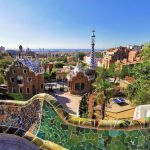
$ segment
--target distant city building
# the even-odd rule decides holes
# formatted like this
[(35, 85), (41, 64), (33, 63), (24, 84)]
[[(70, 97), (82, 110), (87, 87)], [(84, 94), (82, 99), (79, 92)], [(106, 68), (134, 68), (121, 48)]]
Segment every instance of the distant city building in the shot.
[[(83, 62), (87, 64), (89, 67), (91, 60), (91, 54), (89, 52), (85, 57), (84, 55), (84, 59)], [(96, 58), (94, 58), (95, 64), (97, 67), (98, 62), (101, 58), (94, 57)]]
[(67, 79), (67, 75), (71, 70), (70, 66), (63, 66), (63, 68), (58, 68), (56, 72), (56, 80), (59, 81), (66, 81)]
[(1, 46), (0, 48), (0, 52), (5, 52), (5, 47)]
[(131, 62), (136, 61), (137, 56), (139, 53), (139, 51), (135, 50), (131, 50), (129, 53), (128, 57), (128, 61)]
[(44, 92), (44, 77), (43, 72), (44, 74), (43, 68), (38, 60), (31, 61), (30, 59), (23, 55), (23, 50), (22, 46), (19, 46), (19, 52), (17, 58), (12, 63), (6, 71), (6, 77), (8, 84), (8, 89), (9, 93), (21, 93), (24, 97), (25, 98), (29, 98), (38, 93)]
[(97, 61), (97, 66), (99, 67), (103, 67), (102, 60), (102, 58), (98, 58), (100, 59)]
[(33, 51), (32, 51), (28, 48), (27, 47), (25, 54), (29, 59), (35, 59), (36, 57), (36, 53)]
[(139, 52), (139, 48), (141, 50), (140, 48), (142, 48), (142, 46), (140, 46), (139, 45), (138, 50), (136, 50), (137, 46), (132, 47), (130, 46), (126, 47), (121, 47), (113, 48), (109, 49), (103, 53), (103, 55), (102, 66), (107, 69), (109, 69), (110, 66), (116, 62), (119, 61), (123, 64), (134, 63), (138, 62), (141, 59), (138, 56)]
[(53, 67), (53, 63), (51, 62), (47, 63), (43, 63), (44, 72), (46, 72), (50, 73)]
[(74, 65), (76, 63), (76, 59), (75, 56), (67, 56), (67, 64), (72, 65)]
[(144, 46), (145, 45), (128, 45), (127, 48), (134, 50), (140, 51)]

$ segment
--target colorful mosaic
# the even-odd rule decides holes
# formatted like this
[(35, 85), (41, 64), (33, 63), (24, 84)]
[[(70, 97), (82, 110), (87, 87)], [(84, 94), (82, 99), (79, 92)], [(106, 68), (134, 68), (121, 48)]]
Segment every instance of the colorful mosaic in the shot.
[(45, 150), (51, 149), (56, 150), (60, 150), (65, 148), (71, 150), (118, 150), (116, 149), (125, 150), (127, 149), (132, 150), (136, 149), (143, 150), (150, 150), (150, 132), (149, 128), (150, 124), (150, 119), (146, 118), (146, 120), (134, 120), (136, 121), (128, 120), (96, 120), (92, 119), (75, 117), (71, 116), (63, 110), (62, 106), (51, 96), (47, 94), (40, 94), (35, 96), (27, 102), (0, 101), (0, 132), (3, 133), (14, 134), (25, 138), (31, 141), (37, 145), (40, 149)]
[(79, 127), (78, 127), (71, 125), (67, 125), (64, 123), (53, 109), (54, 108), (50, 107), (45, 101), (43, 108), (43, 112), (42, 117), (41, 126), (37, 135), (40, 138), (52, 141), (68, 149), (73, 150), (105, 150), (103, 149), (110, 150), (118, 150), (116, 149), (125, 150), (127, 149), (132, 150), (136, 149), (143, 150), (150, 149), (150, 130), (148, 129), (143, 129), (130, 131), (120, 130), (104, 130), (90, 129)]
[[(54, 143), (49, 141), (45, 141), (39, 138), (35, 135), (30, 132), (26, 132), (25, 130), (18, 128), (4, 126), (0, 126), (0, 150), (12, 149), (19, 150), (17, 149), (26, 150), (67, 150), (62, 147)], [(21, 148), (18, 148), (19, 147)]]
[(42, 111), (42, 103), (38, 100), (34, 100), (27, 103), (21, 104), (15, 104), (14, 102), (0, 103), (0, 125), (10, 126), (14, 127), (21, 128), (27, 131), (33, 124), (37, 123), (37, 126), (39, 123), (41, 118), (40, 117), (40, 113), (38, 112)]

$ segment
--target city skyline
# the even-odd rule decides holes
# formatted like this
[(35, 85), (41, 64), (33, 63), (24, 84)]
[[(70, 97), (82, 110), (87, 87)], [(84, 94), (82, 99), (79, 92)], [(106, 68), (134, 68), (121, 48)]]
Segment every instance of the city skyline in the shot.
[(150, 9), (150, 2), (147, 0), (142, 1), (140, 0), (132, 1), (128, 0), (124, 1), (114, 0), (116, 1), (110, 0), (106, 1), (100, 0), (95, 0), (94, 2), (89, 0), (74, 0), (70, 2), (66, 0), (56, 0), (54, 1), (44, 0), (41, 2), (40, 0), (32, 1), (28, 0), (24, 1), (14, 0), (15, 1), (7, 0), (0, 0), (0, 6), (1, 12), (0, 16), (1, 20), (0, 29), (0, 44), (6, 47), (7, 49), (12, 48), (17, 49), (20, 44), (25, 48), (46, 48), (55, 49), (59, 48), (66, 49), (64, 48), (79, 49), (91, 49), (91, 38), (90, 38), (92, 29), (96, 29), (96, 49), (105, 48), (115, 47), (120, 45), (125, 46), (131, 44), (142, 44), (149, 41), (149, 37), (150, 31), (149, 32), (150, 21), (146, 19), (149, 17)]

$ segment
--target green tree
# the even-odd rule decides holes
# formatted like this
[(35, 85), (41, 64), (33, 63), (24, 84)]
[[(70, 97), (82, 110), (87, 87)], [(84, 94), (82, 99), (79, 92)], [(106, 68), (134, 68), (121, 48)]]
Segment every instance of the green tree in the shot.
[(51, 81), (50, 80), (50, 73), (46, 72), (44, 74), (44, 80), (47, 82)]
[(78, 52), (77, 55), (77, 60), (80, 59), (78, 60), (83, 60), (84, 56), (86, 56), (86, 53), (84, 52)]
[(129, 66), (131, 65), (125, 65), (124, 67), (123, 65), (121, 72), (120, 71), (120, 76), (121, 78), (125, 78), (125, 76), (131, 76), (131, 71), (129, 70), (133, 69)]
[(103, 68), (98, 68), (97, 71), (97, 76), (95, 84), (96, 86), (95, 93), (96, 91), (96, 102), (97, 104), (101, 104), (101, 109), (102, 119), (104, 119), (105, 115), (105, 104), (109, 102), (109, 100), (110, 96), (109, 98), (108, 88), (112, 87), (111, 86), (110, 82), (108, 82), (105, 78), (105, 72)]
[(133, 67), (131, 73), (132, 71), (132, 76), (136, 79), (134, 83), (131, 85), (129, 85), (126, 92), (128, 97), (131, 101), (137, 105), (145, 104), (149, 104), (150, 102), (150, 70), (150, 44), (145, 44), (145, 45), (140, 54), (141, 59), (142, 57), (142, 62), (138, 64), (137, 64)]
[(80, 117), (84, 117), (87, 118), (88, 116), (88, 94), (87, 93), (83, 95), (82, 98), (81, 103), (80, 101), (79, 109)]
[(50, 58), (48, 58), (48, 61), (50, 62), (59, 61), (57, 62), (61, 61), (65, 63), (67, 62), (67, 56), (63, 56), (63, 57)]
[(101, 52), (95, 52), (95, 57), (100, 58), (102, 58), (103, 57), (103, 53)]
[(59, 62), (55, 64), (55, 67), (58, 68), (63, 68), (63, 67), (65, 64), (63, 62)]
[(4, 76), (1, 74), (0, 75), (0, 84), (4, 84), (5, 82)]
[(96, 100), (97, 104), (101, 104), (101, 108), (102, 120), (104, 119), (105, 115), (105, 104), (109, 102), (109, 97), (108, 90), (106, 90), (110, 87), (110, 83), (108, 81), (101, 79), (98, 83), (97, 81), (96, 90)]
[(13, 100), (17, 100), (21, 101), (24, 100), (23, 95), (19, 93), (10, 93), (7, 95), (13, 99)]

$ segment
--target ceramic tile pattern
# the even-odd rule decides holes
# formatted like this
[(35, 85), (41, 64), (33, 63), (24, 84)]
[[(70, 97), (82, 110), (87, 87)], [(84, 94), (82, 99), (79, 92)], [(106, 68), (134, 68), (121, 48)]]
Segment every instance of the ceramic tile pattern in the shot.
[(42, 118), (41, 125), (38, 133), (37, 136), (43, 139), (48, 140), (49, 140), (62, 146), (65, 148), (72, 150), (119, 150), (117, 149), (124, 150), (128, 149), (131, 150), (137, 149), (142, 150), (146, 150), (150, 149), (150, 131), (149, 129), (145, 129), (129, 131), (121, 131), (115, 130), (117, 131), (111, 130), (102, 130), (90, 129), (78, 127), (71, 125), (67, 125), (61, 120), (53, 109), (53, 108), (49, 106), (44, 102)]
[[(150, 150), (150, 130), (148, 127), (150, 125), (150, 121), (147, 117), (147, 122), (138, 120), (123, 127), (119, 125), (121, 125), (124, 120), (120, 123), (118, 123), (119, 126), (113, 126), (116, 121), (106, 120), (104, 121), (100, 120), (101, 124), (94, 127), (93, 120), (85, 123), (88, 123), (88, 125), (81, 121), (88, 119), (82, 118), (75, 118), (71, 120), (69, 115), (63, 111), (62, 107), (59, 102), (55, 100), (52, 96), (45, 94), (40, 94), (35, 96), (27, 102), (0, 102), (0, 111), (1, 115), (0, 122), (0, 133), (4, 133), (13, 134), (26, 138), (34, 143), (43, 150), (50, 149), (57, 150), (61, 150), (64, 148), (71, 150), (127, 150), (132, 150), (136, 149), (141, 150)], [(20, 120), (16, 119), (20, 115)], [(145, 130), (143, 127), (147, 127)], [(23, 125), (19, 123), (23, 123), (24, 127)], [(113, 128), (115, 130), (110, 130)], [(130, 129), (130, 131), (127, 130)]]

